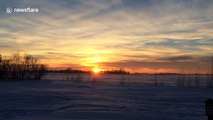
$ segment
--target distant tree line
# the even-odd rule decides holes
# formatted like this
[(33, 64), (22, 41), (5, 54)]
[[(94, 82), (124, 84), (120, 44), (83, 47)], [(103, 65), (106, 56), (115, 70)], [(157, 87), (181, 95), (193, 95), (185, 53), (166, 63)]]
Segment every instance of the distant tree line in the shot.
[(87, 73), (88, 74), (92, 72), (88, 71), (80, 70), (76, 70), (69, 68), (62, 70), (48, 70), (49, 73), (81, 73), (82, 74)]
[[(94, 73), (92, 71), (78, 70), (77, 70), (70, 68), (66, 68), (68, 69), (60, 70), (48, 70), (48, 72), (53, 73), (76, 73), (89, 74)], [(129, 72), (124, 70), (124, 69), (121, 68), (117, 70), (111, 70), (101, 71), (101, 73), (108, 74), (131, 74)]]
[(30, 55), (28, 55), (22, 56), (18, 53), (8, 57), (0, 55), (0, 80), (40, 80), (45, 75), (47, 68), (44, 64), (39, 64), (38, 59)]
[(130, 73), (122, 68), (118, 69), (120, 70), (109, 70), (103, 71), (103, 73), (112, 74), (130, 74)]

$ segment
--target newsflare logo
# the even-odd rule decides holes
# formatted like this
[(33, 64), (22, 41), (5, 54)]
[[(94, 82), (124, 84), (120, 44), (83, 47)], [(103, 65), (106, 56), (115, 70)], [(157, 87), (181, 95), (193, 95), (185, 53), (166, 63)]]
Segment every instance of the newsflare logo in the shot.
[(17, 8), (7, 7), (6, 9), (6, 13), (10, 14), (11, 13), (38, 13), (39, 11), (39, 9), (37, 8), (33, 8), (29, 7), (25, 8)]
[(14, 10), (10, 7), (7, 7), (6, 9), (6, 13), (12, 13), (13, 11)]

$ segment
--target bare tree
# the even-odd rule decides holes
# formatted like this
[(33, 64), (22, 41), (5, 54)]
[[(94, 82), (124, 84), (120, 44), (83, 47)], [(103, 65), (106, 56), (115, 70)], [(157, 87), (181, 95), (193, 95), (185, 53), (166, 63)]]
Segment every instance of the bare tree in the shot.
[(24, 57), (17, 53), (12, 56), (7, 58), (8, 57), (2, 58), (1, 54), (0, 56), (0, 80), (39, 80), (44, 76), (47, 69), (47, 68), (45, 65), (41, 64), (38, 63), (38, 59), (35, 58), (35, 57), (28, 55), (24, 56)]
[(198, 66), (197, 73), (195, 81), (196, 88), (197, 87), (201, 86), (200, 85), (200, 70), (201, 68), (200, 63)]

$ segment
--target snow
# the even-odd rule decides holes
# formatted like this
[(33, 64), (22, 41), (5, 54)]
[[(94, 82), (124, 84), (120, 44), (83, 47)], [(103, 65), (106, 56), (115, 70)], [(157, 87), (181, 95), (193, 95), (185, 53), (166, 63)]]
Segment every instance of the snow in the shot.
[(128, 83), (136, 83), (152, 85), (155, 83), (155, 79), (156, 80), (158, 85), (175, 86), (177, 86), (177, 82), (179, 79), (185, 81), (184, 85), (187, 86), (189, 86), (189, 82), (190, 82), (190, 86), (196, 86), (196, 80), (199, 80), (199, 86), (207, 86), (208, 83), (209, 85), (211, 78), (211, 76), (203, 75), (197, 76), (199, 75), (181, 75), (183, 76), (177, 75), (148, 75), (134, 74), (126, 75), (102, 74), (98, 75), (78, 74), (58, 73), (50, 73), (46, 75), (44, 79), (53, 80), (74, 80), (80, 76), (81, 77), (83, 81), (94, 81), (95, 79), (95, 82), (100, 81), (102, 82), (119, 83), (123, 82)]
[(205, 106), (204, 101), (212, 96), (213, 99), (213, 89), (206, 87), (188, 87), (164, 86), (156, 86), (144, 84), (136, 82), (129, 82), (122, 84), (119, 82), (108, 82), (102, 81), (96, 82), (86, 81), (76, 82), (69, 80), (42, 80), (38, 81), (0, 81), (0, 120), (203, 120), (207, 119), (205, 112)]

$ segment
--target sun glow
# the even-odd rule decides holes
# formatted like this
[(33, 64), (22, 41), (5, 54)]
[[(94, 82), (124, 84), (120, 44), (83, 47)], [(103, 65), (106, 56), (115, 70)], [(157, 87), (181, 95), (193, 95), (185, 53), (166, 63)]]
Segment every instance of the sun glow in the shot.
[(101, 71), (101, 69), (97, 68), (93, 68), (93, 72), (96, 73), (100, 73)]

